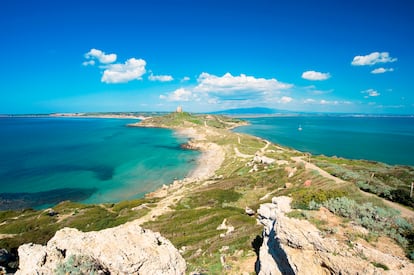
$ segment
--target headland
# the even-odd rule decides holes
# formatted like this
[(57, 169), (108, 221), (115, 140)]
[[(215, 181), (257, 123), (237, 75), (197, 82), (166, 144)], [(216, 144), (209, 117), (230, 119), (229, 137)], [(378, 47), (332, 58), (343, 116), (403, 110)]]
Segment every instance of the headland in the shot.
[[(121, 202), (116, 204), (86, 205), (64, 202), (46, 211), (25, 210), (2, 214), (0, 233), (5, 234), (0, 241), (0, 246), (9, 249), (28, 242), (45, 244), (58, 229), (67, 226), (90, 232), (127, 223), (158, 232), (173, 243), (187, 263), (187, 272), (215, 274), (305, 274), (310, 271), (319, 273), (353, 273), (378, 274), (390, 270), (395, 274), (408, 274), (414, 270), (413, 265), (408, 258), (413, 252), (413, 213), (404, 183), (409, 180), (413, 172), (413, 167), (391, 166), (378, 163), (308, 155), (290, 148), (285, 148), (256, 137), (228, 131), (246, 122), (221, 116), (193, 115), (186, 113), (175, 113), (160, 117), (154, 117), (129, 126), (170, 128), (190, 138), (187, 148), (201, 150), (198, 168), (186, 178), (174, 181), (171, 185), (167, 185), (139, 200)], [(405, 212), (401, 213), (393, 209), (389, 201), (383, 201), (390, 198), (403, 205)], [(35, 229), (29, 231), (20, 227), (21, 223)], [(369, 196), (359, 190), (372, 192)]]

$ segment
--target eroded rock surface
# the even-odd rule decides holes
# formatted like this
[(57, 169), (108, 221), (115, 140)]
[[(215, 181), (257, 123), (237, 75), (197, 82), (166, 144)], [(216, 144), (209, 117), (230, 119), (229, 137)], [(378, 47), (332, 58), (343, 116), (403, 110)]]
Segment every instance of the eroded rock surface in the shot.
[(159, 234), (142, 228), (134, 223), (128, 223), (117, 227), (98, 231), (84, 233), (72, 228), (65, 228), (56, 232), (55, 236), (44, 246), (33, 244), (27, 244), (20, 246), (18, 250), (20, 259), (19, 271), (15, 274), (56, 274), (58, 270), (64, 273), (70, 268), (89, 273), (93, 271), (97, 274), (184, 274), (186, 269), (186, 263), (175, 247), (166, 239)]
[[(259, 252), (259, 260), (257, 264), (256, 270), (260, 275), (281, 274), (398, 274), (414, 274), (414, 265), (405, 258), (399, 257), (379, 251), (372, 247), (356, 242), (352, 247), (334, 238), (323, 237), (320, 231), (313, 225), (307, 221), (291, 218), (284, 216), (287, 212), (291, 211), (290, 206), (291, 199), (288, 197), (278, 197), (272, 199), (272, 203), (262, 204), (258, 211), (258, 219), (264, 225), (263, 238), (263, 242)], [(390, 270), (388, 271), (374, 266), (373, 263), (384, 263)]]

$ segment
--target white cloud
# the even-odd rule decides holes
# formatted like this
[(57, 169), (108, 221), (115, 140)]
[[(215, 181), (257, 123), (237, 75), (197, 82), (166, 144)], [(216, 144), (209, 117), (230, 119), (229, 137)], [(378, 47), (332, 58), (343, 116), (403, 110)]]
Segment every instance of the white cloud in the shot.
[(387, 68), (379, 67), (381, 68), (377, 68), (371, 71), (372, 74), (381, 74), (387, 72), (391, 72), (395, 70), (392, 68)]
[(154, 81), (167, 82), (172, 81), (175, 79), (170, 75), (153, 75), (152, 72), (148, 78), (150, 81)]
[[(106, 54), (102, 51), (97, 49), (92, 48), (89, 52), (85, 54), (85, 58), (90, 59), (97, 59), (100, 63), (105, 64), (107, 64), (115, 62), (117, 58), (117, 55), (115, 54)], [(89, 65), (91, 65), (90, 63)]]
[(330, 78), (330, 74), (329, 73), (325, 73), (314, 71), (307, 71), (302, 73), (302, 78), (309, 80), (326, 80)]
[(124, 64), (111, 64), (107, 66), (100, 81), (107, 83), (123, 83), (128, 82), (132, 80), (138, 79), (138, 80), (142, 79), (142, 75), (146, 73), (146, 68), (145, 70), (146, 60), (132, 58), (127, 60)]
[(200, 75), (197, 80), (199, 83), (195, 89), (197, 91), (203, 92), (224, 93), (232, 94), (233, 93), (242, 91), (259, 92), (273, 92), (278, 91), (290, 88), (294, 85), (280, 82), (273, 78), (269, 79), (261, 78), (256, 78), (252, 76), (246, 76), (244, 73), (239, 76), (234, 76), (229, 73), (225, 73), (222, 77), (203, 72)]
[(365, 96), (365, 98), (372, 97), (376, 97), (380, 95), (381, 94), (377, 91), (373, 89), (370, 89), (366, 90), (360, 92), (368, 95)]
[(190, 77), (186, 76), (182, 78), (181, 82), (186, 82), (190, 80)]
[(308, 98), (302, 101), (305, 104), (317, 105), (332, 106), (342, 106), (354, 104), (350, 101), (332, 100), (328, 100), (324, 99), (318, 100), (312, 98)]
[(397, 58), (394, 58), (390, 57), (388, 52), (374, 52), (364, 56), (355, 56), (351, 64), (355, 66), (360, 66), (373, 65), (379, 63), (388, 63), (397, 61)]
[(90, 60), (89, 61), (85, 61), (81, 64), (84, 66), (88, 66), (91, 65), (91, 66), (95, 65), (95, 60)]
[(184, 101), (186, 102), (192, 100), (197, 100), (197, 95), (194, 95), (192, 91), (182, 88), (180, 88), (166, 95), (160, 95), (160, 99), (164, 99), (170, 101)]
[(293, 98), (292, 97), (284, 96), (279, 100), (279, 103), (283, 103), (284, 104), (289, 103), (293, 101)]
[(316, 100), (311, 98), (307, 98), (309, 99), (305, 99), (304, 102), (305, 104), (314, 103), (316, 102)]
[(238, 105), (248, 103), (262, 104), (267, 102), (272, 99), (277, 101), (280, 103), (290, 103), (293, 99), (289, 97), (275, 98), (275, 95), (279, 95), (282, 91), (292, 87), (294, 85), (280, 82), (273, 78), (269, 79), (252, 77), (242, 74), (238, 76), (234, 76), (229, 73), (227, 73), (222, 76), (218, 76), (203, 72), (197, 79), (198, 85), (184, 89), (182, 88), (160, 96), (160, 99), (171, 101), (187, 101), (194, 100), (202, 102), (212, 102), (216, 103), (233, 102)]

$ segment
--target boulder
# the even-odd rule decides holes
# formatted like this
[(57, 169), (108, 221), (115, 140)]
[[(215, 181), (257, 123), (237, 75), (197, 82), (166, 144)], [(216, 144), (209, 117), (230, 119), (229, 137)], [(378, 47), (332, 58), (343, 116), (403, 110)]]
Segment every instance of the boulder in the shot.
[(253, 159), (254, 162), (263, 164), (268, 165), (272, 164), (276, 162), (276, 160), (265, 156), (261, 156), (257, 154), (256, 154)]
[(19, 247), (20, 266), (16, 274), (45, 274), (66, 273), (70, 270), (75, 270), (79, 273), (86, 274), (92, 273), (101, 274), (184, 274), (186, 269), (186, 263), (176, 248), (166, 239), (159, 234), (142, 228), (132, 222), (114, 228), (84, 233), (72, 228), (65, 228), (56, 232), (55, 236), (44, 246), (33, 244), (25, 244)]

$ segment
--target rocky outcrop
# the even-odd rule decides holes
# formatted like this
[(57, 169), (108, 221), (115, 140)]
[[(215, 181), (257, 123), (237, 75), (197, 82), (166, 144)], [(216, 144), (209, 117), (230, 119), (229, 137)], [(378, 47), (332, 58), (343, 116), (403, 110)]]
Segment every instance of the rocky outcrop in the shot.
[(414, 274), (414, 265), (406, 259), (382, 252), (360, 243), (356, 243), (350, 246), (333, 238), (323, 237), (320, 231), (313, 225), (307, 221), (286, 217), (285, 213), (291, 211), (290, 206), (291, 199), (287, 197), (278, 197), (272, 199), (272, 203), (262, 204), (257, 212), (259, 221), (264, 225), (263, 238), (263, 243), (260, 249), (256, 270), (260, 275), (281, 274), (381, 274), (386, 273), (384, 269), (373, 266), (377, 263), (384, 263), (390, 270), (386, 274)]
[(263, 155), (256, 154), (253, 159), (254, 162), (263, 164), (268, 165), (272, 164), (276, 162), (276, 160), (265, 156)]
[(44, 246), (33, 244), (26, 244), (19, 247), (20, 266), (17, 274), (67, 274), (71, 270), (82, 274), (184, 274), (186, 269), (186, 263), (175, 247), (158, 233), (143, 229), (134, 223), (128, 223), (117, 227), (94, 232), (88, 232), (84, 233), (72, 228), (65, 228), (56, 232), (55, 236)]

